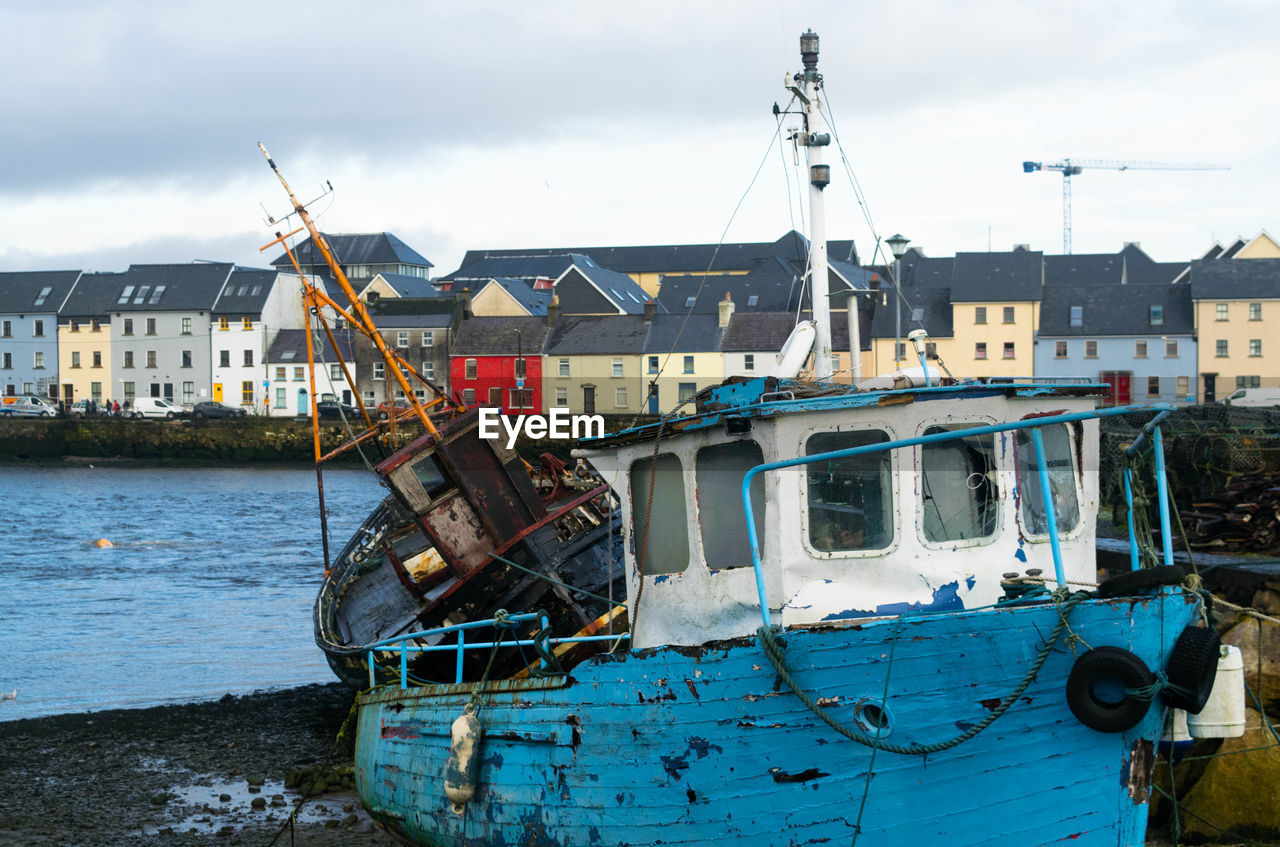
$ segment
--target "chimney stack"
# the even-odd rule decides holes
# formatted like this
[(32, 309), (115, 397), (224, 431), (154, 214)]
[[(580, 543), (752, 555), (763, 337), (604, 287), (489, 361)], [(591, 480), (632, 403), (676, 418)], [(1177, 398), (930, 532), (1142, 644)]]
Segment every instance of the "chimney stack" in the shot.
[(549, 327), (554, 326), (558, 320), (561, 309), (558, 296), (554, 294), (547, 308), (547, 323)]
[(457, 301), (460, 305), (462, 310), (462, 317), (464, 320), (472, 317), (471, 304), (471, 293), (469, 289), (464, 287), (457, 295)]
[(718, 326), (723, 329), (727, 327), (735, 310), (735, 305), (732, 300), (730, 291), (726, 291), (723, 299), (718, 303), (719, 315), (719, 319)]
[(652, 322), (656, 314), (656, 302), (651, 298), (644, 303), (643, 310), (643, 315), (645, 323)]

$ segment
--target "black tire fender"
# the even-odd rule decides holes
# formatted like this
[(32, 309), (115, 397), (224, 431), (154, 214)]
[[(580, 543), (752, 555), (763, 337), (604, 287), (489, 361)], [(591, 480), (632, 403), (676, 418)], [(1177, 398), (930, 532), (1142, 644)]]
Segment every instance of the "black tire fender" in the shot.
[(1162, 565), (1122, 573), (1107, 580), (1099, 585), (1097, 595), (1101, 598), (1108, 598), (1133, 595), (1162, 586), (1180, 584), (1185, 577), (1184, 569), (1176, 565)]
[(1128, 697), (1116, 701), (1100, 699), (1094, 685), (1107, 680), (1129, 690), (1151, 686), (1157, 678), (1138, 656), (1119, 647), (1103, 646), (1088, 651), (1078, 658), (1069, 675), (1066, 686), (1067, 703), (1072, 712), (1081, 723), (1099, 732), (1110, 733), (1122, 732), (1136, 726), (1146, 715), (1150, 706), (1149, 701)]
[(1173, 707), (1183, 709), (1191, 714), (1199, 714), (1205, 706), (1213, 687), (1220, 653), (1221, 641), (1215, 628), (1187, 627), (1178, 637), (1171, 652), (1166, 669), (1166, 675), (1171, 686), (1179, 686), (1166, 688), (1162, 695), (1165, 703)]

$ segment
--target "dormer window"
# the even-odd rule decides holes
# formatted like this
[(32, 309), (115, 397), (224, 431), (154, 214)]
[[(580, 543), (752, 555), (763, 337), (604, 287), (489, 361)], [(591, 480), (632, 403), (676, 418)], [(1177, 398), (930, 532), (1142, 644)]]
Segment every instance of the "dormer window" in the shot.
[(48, 286), (42, 288), (34, 302), (33, 306), (42, 306), (52, 291), (52, 287), (46, 287)]
[(1083, 324), (1083, 306), (1070, 306), (1070, 327), (1075, 328), (1081, 328)]
[(1149, 326), (1164, 326), (1163, 305), (1151, 305), (1149, 308)]

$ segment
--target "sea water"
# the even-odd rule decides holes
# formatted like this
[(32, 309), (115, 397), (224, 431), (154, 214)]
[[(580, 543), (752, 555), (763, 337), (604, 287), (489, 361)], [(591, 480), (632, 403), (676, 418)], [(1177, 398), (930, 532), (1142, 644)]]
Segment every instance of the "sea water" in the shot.
[[(0, 720), (204, 699), (335, 679), (313, 639), (311, 608), (324, 574), (315, 471), (270, 469), (146, 469), (102, 466), (75, 468), (0, 468), (0, 696)], [(385, 493), (367, 470), (327, 470), (324, 479), (332, 554), (336, 553)], [(94, 546), (99, 538), (111, 542), (109, 547)]]

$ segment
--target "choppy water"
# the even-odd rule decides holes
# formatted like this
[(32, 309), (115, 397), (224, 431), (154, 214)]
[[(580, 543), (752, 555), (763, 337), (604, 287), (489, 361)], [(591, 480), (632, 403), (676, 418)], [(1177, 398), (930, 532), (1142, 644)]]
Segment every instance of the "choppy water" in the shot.
[[(212, 698), (264, 688), (332, 681), (333, 677), (312, 638), (310, 609), (324, 573), (314, 470), (243, 469), (0, 468), (0, 695), (17, 690), (17, 699), (0, 701), (0, 721), (56, 713)], [(332, 549), (337, 551), (384, 493), (367, 471), (326, 471), (325, 481)], [(116, 546), (98, 550), (91, 542), (107, 538)]]

